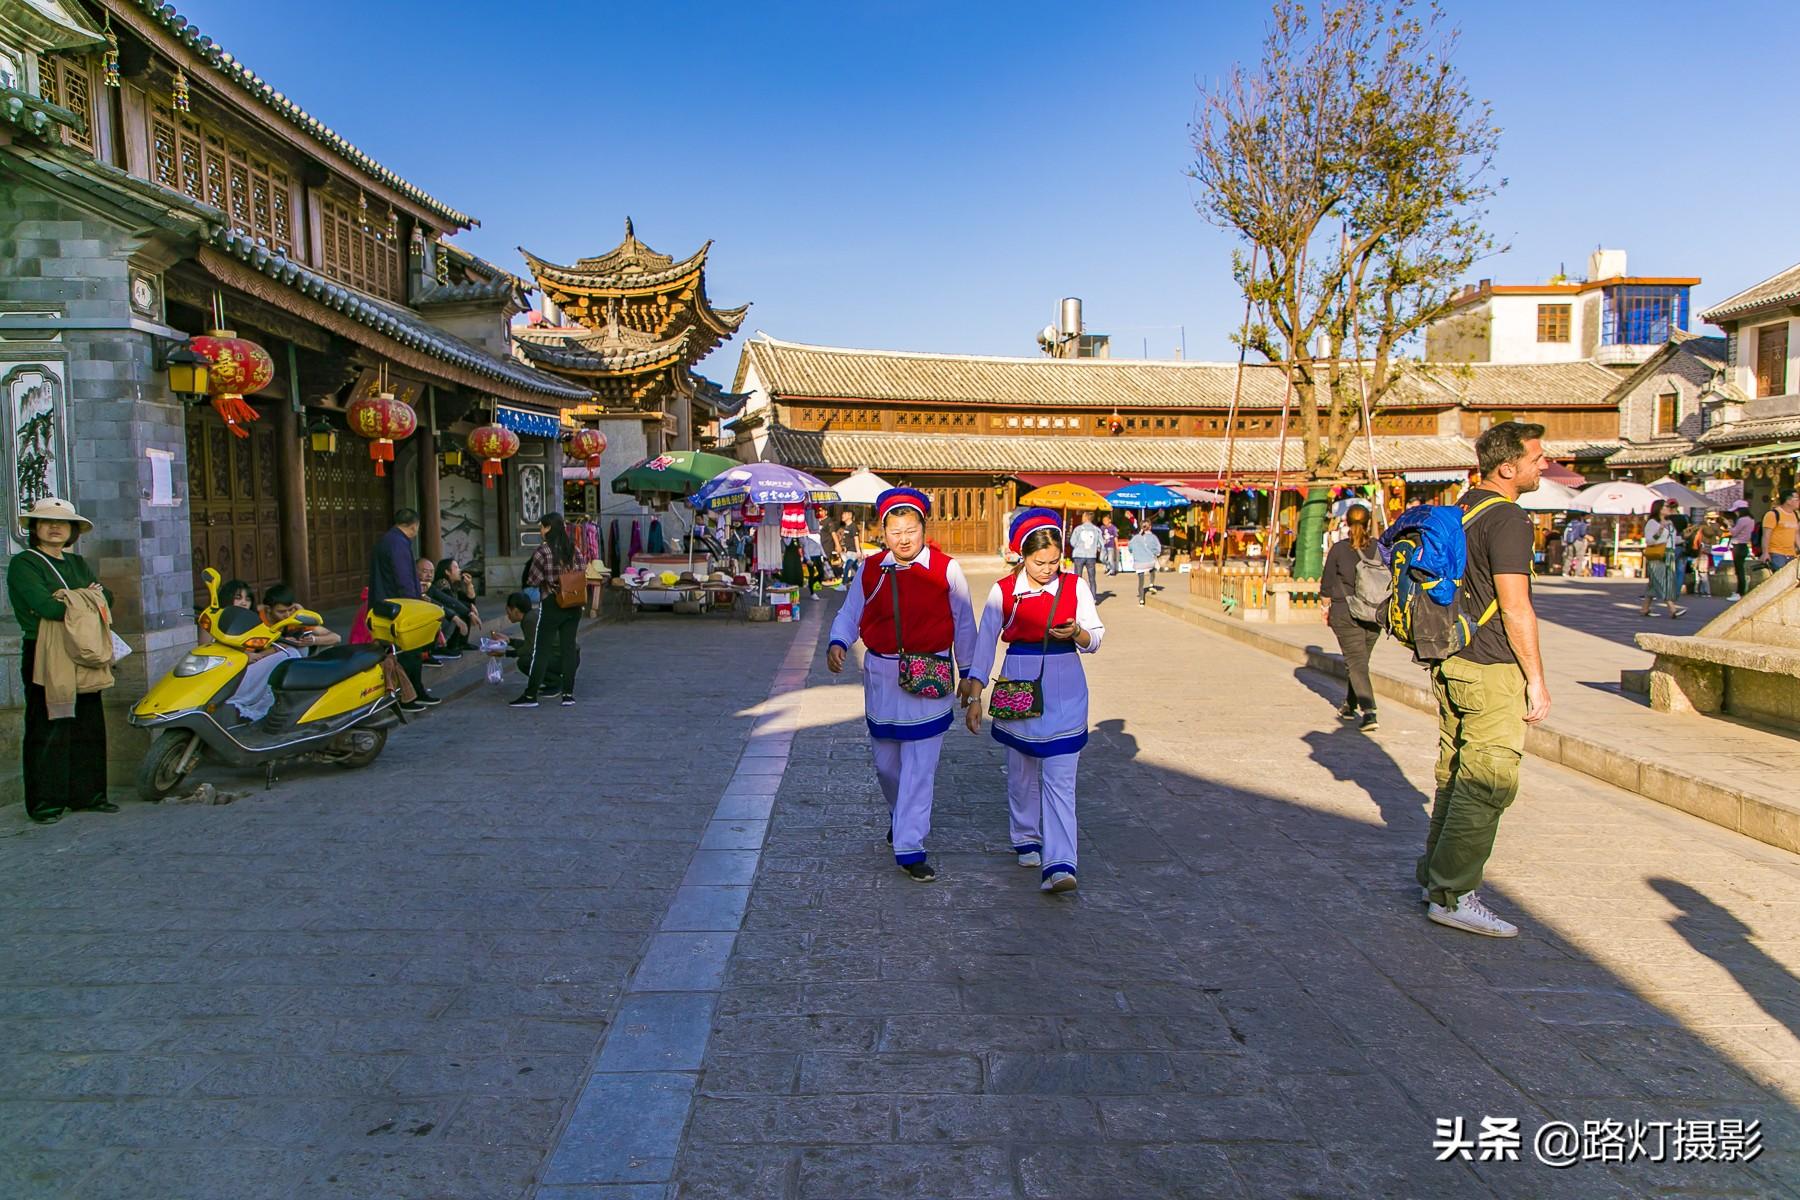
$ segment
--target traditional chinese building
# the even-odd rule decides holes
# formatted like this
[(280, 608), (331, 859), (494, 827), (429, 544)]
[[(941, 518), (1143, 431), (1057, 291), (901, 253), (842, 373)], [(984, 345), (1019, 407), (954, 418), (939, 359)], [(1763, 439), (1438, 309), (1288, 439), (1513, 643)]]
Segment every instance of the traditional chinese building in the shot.
[[(81, 545), (117, 596), (117, 627), (139, 652), (126, 660), (108, 703), (129, 704), (191, 644), (198, 572), (210, 565), (259, 589), (284, 578), (318, 609), (353, 604), (364, 583), (369, 546), (401, 506), (423, 512), (422, 553), (453, 553), (510, 581), (562, 468), (561, 411), (593, 397), (587, 386), (540, 372), (511, 355), (507, 323), (525, 307), (525, 281), (448, 244), (476, 220), (376, 162), (158, 0), (0, 0), (0, 419), (13, 512), (44, 494), (64, 495), (96, 523)], [(206, 401), (176, 393), (167, 362), (220, 322), (268, 353), (274, 370), (245, 401), (258, 417), (233, 428)], [(418, 424), (383, 476), (345, 419), (350, 404), (380, 388), (392, 394)], [(523, 447), (491, 492), (461, 448), (466, 431), (495, 419), (521, 432)], [(0, 724), (17, 703), (17, 629), (7, 612), (0, 628)], [(120, 723), (114, 746), (123, 759), (135, 752)], [(19, 550), (17, 529), (7, 521), (5, 555)]]
[[(744, 413), (733, 422), (739, 457), (784, 462), (837, 480), (860, 466), (929, 492), (935, 504), (933, 535), (952, 553), (993, 553), (1001, 543), (1002, 520), (1021, 492), (1041, 483), (1072, 479), (1106, 492), (1133, 480), (1174, 481), (1211, 489), (1227, 478), (1269, 491), (1280, 456), (1284, 487), (1294, 486), (1302, 467), (1302, 445), (1292, 416), (1283, 445), (1281, 415), (1287, 390), (1283, 367), (1263, 364), (1238, 369), (1235, 364), (1083, 358), (1016, 358), (900, 352), (803, 345), (759, 335), (744, 344), (734, 388), (750, 397)], [(1462, 487), (1475, 465), (1473, 439), (1494, 422), (1515, 419), (1544, 423), (1547, 447), (1567, 458), (1598, 459), (1618, 448), (1617, 373), (1584, 361), (1528, 364), (1413, 364), (1374, 413), (1372, 450), (1392, 507), (1417, 498), (1438, 499)], [(1342, 468), (1346, 480), (1367, 478), (1370, 443), (1359, 436)]]

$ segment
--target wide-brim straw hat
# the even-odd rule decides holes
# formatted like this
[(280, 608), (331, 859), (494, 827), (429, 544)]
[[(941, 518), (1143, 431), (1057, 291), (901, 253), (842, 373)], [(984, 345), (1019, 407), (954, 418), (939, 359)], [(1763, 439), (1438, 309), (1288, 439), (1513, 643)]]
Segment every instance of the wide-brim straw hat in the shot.
[(53, 497), (47, 497), (37, 501), (31, 510), (19, 515), (19, 528), (28, 534), (31, 522), (40, 520), (65, 521), (79, 527), (80, 533), (93, 529), (93, 522), (79, 514), (68, 501)]

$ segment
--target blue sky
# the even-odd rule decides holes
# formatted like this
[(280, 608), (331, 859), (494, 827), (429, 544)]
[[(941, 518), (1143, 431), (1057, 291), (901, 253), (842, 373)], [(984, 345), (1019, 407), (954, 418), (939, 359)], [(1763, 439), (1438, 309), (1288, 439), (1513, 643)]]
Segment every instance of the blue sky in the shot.
[[(754, 302), (747, 325), (798, 342), (1025, 355), (1062, 294), (1082, 296), (1090, 329), (1114, 334), (1116, 356), (1172, 357), (1184, 331), (1188, 358), (1226, 359), (1243, 304), (1228, 274), (1233, 239), (1199, 219), (1185, 170), (1197, 85), (1257, 56), (1266, 5), (1120, 2), (1102, 6), (879, 0), (725, 5), (693, 2), (469, 4), (448, 0), (176, 0), (203, 32), (391, 169), (483, 222), (457, 243), (522, 272), (515, 245), (560, 262), (612, 248), (628, 212), (645, 242), (677, 257), (714, 238), (708, 291), (718, 305)], [(1689, 3), (1446, 2), (1464, 37), (1458, 61), (1502, 128), (1500, 172), (1508, 181), (1489, 226), (1512, 250), (1473, 272), (1503, 282), (1535, 282), (1565, 265), (1578, 274), (1595, 245), (1625, 247), (1633, 274), (1702, 276), (1694, 311), (1800, 259), (1793, 205), (1800, 173), (1779, 116), (1789, 95), (1800, 9), (1742, 0), (1709, 17)], [(728, 381), (738, 355), (724, 347), (701, 370)]]

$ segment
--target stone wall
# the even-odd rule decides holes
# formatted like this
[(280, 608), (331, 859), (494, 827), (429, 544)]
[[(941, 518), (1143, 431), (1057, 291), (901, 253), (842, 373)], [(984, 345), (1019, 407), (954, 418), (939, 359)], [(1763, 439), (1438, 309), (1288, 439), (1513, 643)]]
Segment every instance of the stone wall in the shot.
[[(136, 652), (119, 665), (116, 686), (106, 695), (113, 784), (126, 785), (147, 741), (126, 725), (123, 714), (193, 642), (189, 521), (185, 505), (186, 459), (182, 409), (155, 370), (153, 335), (162, 330), (159, 303), (134, 309), (130, 291), (134, 274), (157, 283), (146, 244), (127, 227), (44, 189), (11, 179), (0, 191), (0, 374), (5, 386), (6, 481), (13, 512), (37, 490), (65, 496), (96, 525), (78, 546), (115, 594), (114, 623)], [(0, 600), (0, 731), (17, 745), (23, 700), (19, 677), (20, 630), (7, 601)], [(152, 450), (166, 454), (175, 503), (152, 504)], [(3, 545), (7, 561), (23, 547), (11, 522)], [(0, 801), (17, 801), (18, 777), (8, 770)], [(44, 439), (24, 429), (34, 416)], [(39, 456), (47, 459), (42, 477), (34, 475)]]

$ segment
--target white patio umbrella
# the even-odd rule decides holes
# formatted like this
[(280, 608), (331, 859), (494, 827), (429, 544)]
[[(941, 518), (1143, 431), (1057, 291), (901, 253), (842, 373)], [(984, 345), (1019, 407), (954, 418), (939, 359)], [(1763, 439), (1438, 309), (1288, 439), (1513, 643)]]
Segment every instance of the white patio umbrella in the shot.
[(891, 488), (892, 484), (865, 468), (860, 468), (835, 486), (841, 504), (873, 505), (880, 494)]
[(1722, 505), (1713, 498), (1694, 491), (1669, 477), (1665, 477), (1648, 485), (1650, 489), (1666, 499), (1675, 502), (1681, 509), (1718, 509)]
[(1646, 485), (1627, 480), (1616, 480), (1592, 485), (1578, 492), (1573, 499), (1572, 508), (1594, 514), (1613, 516), (1613, 556), (1616, 561), (1619, 548), (1618, 516), (1647, 514), (1654, 504), (1667, 499)]
[(1550, 512), (1571, 511), (1578, 507), (1575, 501), (1578, 493), (1567, 485), (1547, 478), (1540, 480), (1537, 489), (1520, 497), (1518, 503), (1521, 508), (1536, 512)]

